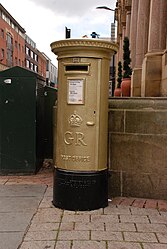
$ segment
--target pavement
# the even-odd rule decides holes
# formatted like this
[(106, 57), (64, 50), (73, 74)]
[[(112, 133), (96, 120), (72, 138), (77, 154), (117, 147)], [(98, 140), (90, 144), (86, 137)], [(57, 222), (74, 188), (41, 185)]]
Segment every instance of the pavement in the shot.
[(28, 176), (0, 176), (0, 249), (167, 249), (167, 201), (161, 200), (154, 200), (131, 197), (128, 198), (118, 197), (109, 200), (109, 207), (91, 211), (76, 211), (76, 212), (58, 209), (52, 205), (53, 177), (53, 169), (49, 167), (41, 170), (36, 175)]

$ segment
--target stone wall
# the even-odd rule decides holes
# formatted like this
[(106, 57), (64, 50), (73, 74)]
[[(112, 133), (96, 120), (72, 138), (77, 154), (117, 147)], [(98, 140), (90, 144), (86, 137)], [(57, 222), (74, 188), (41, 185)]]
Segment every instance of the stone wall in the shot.
[(147, 198), (156, 198), (167, 199), (167, 98), (114, 98), (109, 101), (109, 157), (108, 164), (111, 175), (109, 179), (109, 197), (118, 196), (131, 196)]
[(162, 81), (161, 92), (162, 96), (167, 96), (167, 49), (164, 53), (163, 57), (162, 58)]

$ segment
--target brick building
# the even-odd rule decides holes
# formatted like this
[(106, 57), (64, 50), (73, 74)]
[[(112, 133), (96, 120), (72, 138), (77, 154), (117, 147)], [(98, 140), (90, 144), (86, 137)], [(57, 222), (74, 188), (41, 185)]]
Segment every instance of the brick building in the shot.
[(0, 71), (1, 71), (14, 66), (20, 66), (35, 72), (37, 73), (46, 79), (46, 60), (44, 56), (42, 54), (36, 47), (36, 45), (34, 41), (27, 35), (25, 30), (20, 25), (10, 14), (0, 3)]
[(46, 73), (47, 61), (45, 57), (44, 58), (43, 54), (38, 51), (38, 73), (46, 79)]
[(24, 67), (25, 63), (25, 32), (26, 32), (19, 24), (9, 13), (0, 3), (0, 65), (0, 69), (3, 69), (18, 65)]

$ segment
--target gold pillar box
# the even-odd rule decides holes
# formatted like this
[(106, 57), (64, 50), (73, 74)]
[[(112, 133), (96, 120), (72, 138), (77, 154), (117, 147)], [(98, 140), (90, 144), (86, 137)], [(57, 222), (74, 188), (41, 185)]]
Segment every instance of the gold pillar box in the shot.
[(117, 49), (116, 45), (110, 42), (98, 39), (68, 39), (51, 43), (51, 49), (58, 57), (58, 80), (59, 84), (58, 93), (57, 122), (56, 129), (56, 147), (54, 151), (55, 174), (54, 181), (54, 193), (53, 202), (55, 206), (62, 208), (73, 210), (86, 210), (95, 209), (107, 205), (107, 155), (108, 113), (108, 102), (109, 68), (111, 58), (113, 54)]

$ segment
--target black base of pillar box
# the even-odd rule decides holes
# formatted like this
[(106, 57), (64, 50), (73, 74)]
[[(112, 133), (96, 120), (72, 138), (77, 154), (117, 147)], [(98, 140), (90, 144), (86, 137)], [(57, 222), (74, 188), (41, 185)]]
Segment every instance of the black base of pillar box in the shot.
[(78, 210), (80, 211), (93, 210), (106, 207), (108, 204), (108, 170), (106, 170), (95, 172), (81, 172), (61, 170), (56, 168), (54, 174), (53, 198), (53, 203), (55, 207), (67, 210), (77, 211)]

